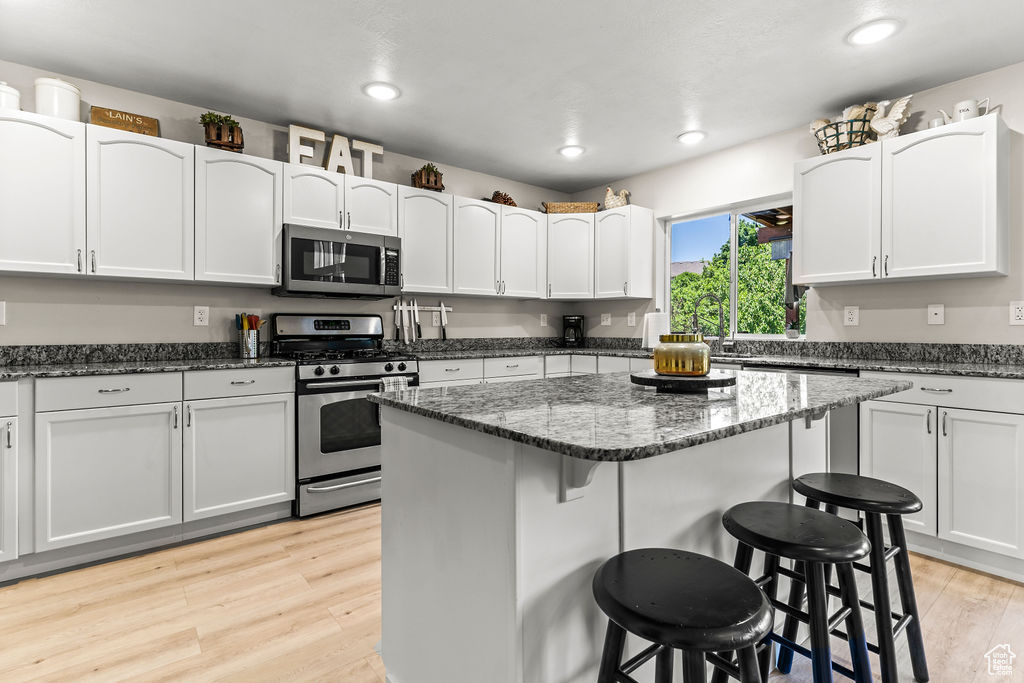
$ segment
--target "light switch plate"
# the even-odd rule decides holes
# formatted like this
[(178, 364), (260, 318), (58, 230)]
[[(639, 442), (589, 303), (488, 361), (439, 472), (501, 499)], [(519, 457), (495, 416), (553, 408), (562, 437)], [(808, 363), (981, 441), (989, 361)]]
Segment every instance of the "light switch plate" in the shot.
[(859, 306), (845, 306), (844, 311), (843, 322), (844, 326), (859, 326)]
[(627, 326), (632, 327), (636, 326), (636, 312), (629, 312), (627, 315)]
[(611, 313), (601, 313), (601, 326), (611, 326)]
[(944, 304), (932, 304), (927, 306), (927, 321), (929, 325), (944, 325)]
[(1009, 325), (1024, 325), (1024, 301), (1011, 301), (1009, 309)]
[(209, 306), (194, 306), (194, 317), (193, 322), (194, 326), (209, 326)]
[(0, 326), (6, 326), (6, 301), (0, 301)]
[(544, 327), (548, 326), (548, 318), (547, 314), (540, 314), (540, 327)]

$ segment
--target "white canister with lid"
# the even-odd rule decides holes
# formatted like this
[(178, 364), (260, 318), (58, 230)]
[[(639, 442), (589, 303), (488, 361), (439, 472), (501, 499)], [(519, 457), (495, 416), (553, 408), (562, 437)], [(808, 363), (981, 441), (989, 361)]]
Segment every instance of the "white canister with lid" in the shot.
[(35, 82), (35, 90), (36, 112), (43, 115), (76, 121), (80, 121), (80, 91), (76, 86), (56, 78), (37, 78)]
[(20, 110), (20, 95), (19, 91), (12, 87), (8, 86), (6, 82), (0, 81), (0, 109)]

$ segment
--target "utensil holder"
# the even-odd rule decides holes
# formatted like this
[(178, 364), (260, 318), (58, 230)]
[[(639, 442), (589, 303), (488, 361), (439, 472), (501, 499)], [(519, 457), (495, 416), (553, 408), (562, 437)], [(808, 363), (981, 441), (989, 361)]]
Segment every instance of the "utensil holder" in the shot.
[(239, 349), (239, 354), (242, 359), (255, 359), (259, 357), (259, 330), (249, 330), (247, 331), (238, 331)]

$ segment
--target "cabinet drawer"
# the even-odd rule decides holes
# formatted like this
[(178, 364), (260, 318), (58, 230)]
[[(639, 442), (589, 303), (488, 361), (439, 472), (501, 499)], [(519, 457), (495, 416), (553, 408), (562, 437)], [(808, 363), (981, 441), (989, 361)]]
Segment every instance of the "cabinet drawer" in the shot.
[(878, 400), (908, 403), (1009, 413), (1024, 413), (1024, 381), (1008, 379), (952, 376), (865, 371), (860, 373), (860, 377), (885, 380), (904, 380), (913, 382), (914, 388), (883, 397)]
[(294, 392), (295, 369), (291, 367), (275, 367), (273, 368), (212, 370), (202, 371), (189, 371), (184, 373), (184, 400), (242, 396)]
[(0, 416), (13, 416), (17, 414), (17, 382), (13, 381), (7, 381), (5, 382), (0, 382)]
[(597, 374), (597, 356), (577, 355), (571, 355), (570, 367), (573, 374)]
[(548, 376), (555, 374), (570, 373), (570, 355), (545, 356), (545, 374)]
[(420, 382), (427, 382), (472, 379), (479, 379), (483, 377), (483, 359), (465, 359), (445, 361), (420, 361), (419, 366)]
[(164, 373), (102, 375), (75, 377), (43, 378), (36, 381), (36, 411), (41, 412), (73, 409), (175, 402), (182, 401), (182, 372)]
[(522, 375), (543, 375), (543, 358), (539, 356), (527, 356), (523, 357), (497, 358), (484, 358), (484, 377), (488, 378), (506, 377)]

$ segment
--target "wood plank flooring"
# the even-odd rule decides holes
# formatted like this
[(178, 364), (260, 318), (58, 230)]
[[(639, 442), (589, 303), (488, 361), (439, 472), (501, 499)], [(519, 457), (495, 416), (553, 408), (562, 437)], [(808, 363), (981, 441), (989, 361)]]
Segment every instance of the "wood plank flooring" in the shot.
[[(359, 683), (384, 683), (384, 667), (374, 648), (380, 637), (380, 507), (375, 505), (306, 520), (294, 520), (202, 542), (0, 588), (0, 681), (136, 680), (157, 681), (292, 681), (325, 680)], [(933, 683), (1024, 681), (1024, 586), (918, 556), (911, 556)], [(1020, 655), (1014, 677), (990, 678), (983, 653), (1004, 642)], [(772, 681), (811, 682), (807, 661), (798, 656), (792, 674), (784, 677), (776, 673)], [(905, 645), (901, 647), (901, 681), (912, 681)], [(845, 643), (833, 643), (838, 657), (846, 653)]]

